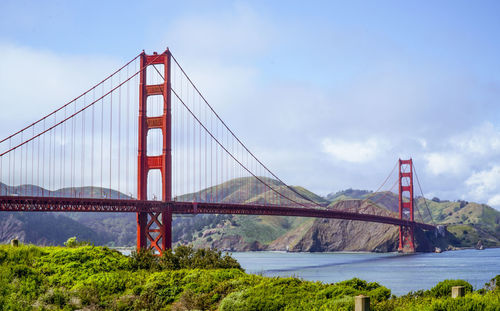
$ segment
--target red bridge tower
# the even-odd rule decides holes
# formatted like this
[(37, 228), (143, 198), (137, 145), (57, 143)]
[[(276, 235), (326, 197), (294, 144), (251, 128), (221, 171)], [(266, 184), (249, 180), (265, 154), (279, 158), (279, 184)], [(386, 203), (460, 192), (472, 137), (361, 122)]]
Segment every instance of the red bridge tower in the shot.
[[(403, 160), (399, 159), (399, 218), (410, 222), (414, 222), (414, 209), (413, 186), (413, 165), (411, 157), (409, 160)], [(408, 225), (399, 225), (399, 244), (398, 251), (411, 252), (415, 252), (414, 235), (414, 226), (408, 223)], [(406, 196), (407, 200), (404, 200)]]
[[(162, 201), (169, 203), (172, 199), (172, 183), (171, 130), (171, 82), (170, 75), (171, 55), (168, 49), (162, 54), (147, 55), (143, 52), (140, 56), (139, 104), (138, 137), (138, 200), (147, 200), (147, 186), (148, 174), (150, 170), (160, 170), (162, 183)], [(141, 212), (137, 213), (137, 247), (143, 249), (152, 249), (161, 254), (166, 250), (171, 248), (171, 237), (172, 210), (170, 205), (166, 205), (165, 210), (159, 213), (151, 213)], [(147, 155), (147, 137), (149, 129), (162, 129), (162, 155), (152, 156)], [(148, 66), (164, 65), (164, 83), (155, 85), (147, 85), (146, 75)], [(147, 117), (147, 97), (156, 95), (163, 96), (163, 115)]]

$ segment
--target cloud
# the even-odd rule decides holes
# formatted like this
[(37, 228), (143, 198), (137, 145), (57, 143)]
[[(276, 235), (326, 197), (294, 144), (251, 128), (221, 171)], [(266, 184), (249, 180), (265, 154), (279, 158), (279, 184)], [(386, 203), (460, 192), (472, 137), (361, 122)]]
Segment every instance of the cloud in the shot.
[(446, 153), (432, 152), (424, 155), (424, 158), (427, 162), (427, 170), (434, 175), (449, 174), (458, 174), (462, 172), (464, 168), (465, 164), (464, 160), (461, 155), (456, 154)]
[(491, 122), (484, 122), (479, 126), (475, 127), (468, 131), (460, 135), (457, 135), (451, 138), (451, 144), (462, 151), (474, 155), (479, 155), (483, 156), (491, 153), (500, 152), (500, 130), (495, 127)]
[[(408, 62), (409, 56), (406, 52), (385, 36), (373, 41), (368, 33), (360, 33), (352, 40), (352, 29), (330, 29), (323, 32), (321, 43), (313, 36), (308, 36), (307, 29), (266, 17), (265, 11), (237, 4), (218, 11), (207, 11), (178, 16), (172, 20), (163, 38), (171, 47), (200, 90), (218, 113), (245, 144), (259, 155), (260, 159), (287, 182), (304, 185), (314, 191), (325, 193), (350, 187), (377, 188), (381, 176), (385, 176), (398, 158), (414, 157), (417, 167), (425, 167), (420, 176), (424, 189), (438, 196), (453, 199), (461, 198), (469, 192), (465, 182), (473, 170), (486, 169), (491, 163), (495, 149), (494, 126), (481, 124), (488, 117), (483, 108), (489, 101), (489, 97), (482, 97), (477, 106), (471, 104), (471, 99), (477, 100), (476, 93), (484, 93), (484, 87), (464, 71), (451, 71), (445, 65), (424, 61), (417, 63)], [(372, 53), (352, 53), (359, 50), (358, 42)], [(480, 147), (473, 145), (474, 141), (480, 141)], [(373, 165), (377, 158), (380, 165)], [(446, 80), (446, 91), (442, 90)], [(322, 47), (315, 50), (311, 46)]]
[(164, 45), (166, 41), (172, 49), (173, 54), (207, 100), (213, 105), (222, 116), (233, 111), (238, 113), (242, 111), (233, 107), (247, 105), (249, 98), (256, 94), (257, 82), (261, 79), (259, 68), (254, 65), (255, 60), (273, 45), (275, 33), (273, 24), (260, 14), (249, 6), (237, 3), (222, 10), (207, 11), (178, 16), (169, 24), (167, 30), (157, 45)]
[[(434, 195), (450, 199), (475, 199), (495, 203), (498, 198), (481, 172), (487, 172), (497, 163), (500, 150), (500, 133), (496, 101), (499, 89), (495, 79), (484, 75), (474, 76), (470, 72), (479, 73), (466, 61), (462, 67), (414, 54), (407, 44), (384, 32), (362, 31), (356, 26), (342, 24), (341, 19), (311, 20), (301, 23), (295, 18), (267, 16), (270, 11), (253, 4), (238, 3), (228, 6), (210, 6), (205, 10), (177, 10), (167, 19), (153, 21), (137, 31), (145, 35), (141, 44), (161, 50), (168, 45), (208, 101), (239, 138), (285, 181), (307, 187), (314, 191), (324, 193), (351, 187), (375, 189), (393, 166), (398, 157), (413, 157), (418, 168), (423, 188)], [(40, 117), (74, 97), (121, 65), (123, 61), (94, 55), (62, 55), (48, 42), (44, 46), (55, 51), (39, 50), (14, 44), (0, 43), (0, 102), (3, 110), (0, 116), (0, 131), (6, 133)], [(323, 22), (329, 27), (317, 27)], [(165, 30), (162, 36), (157, 29)]]
[(381, 140), (375, 138), (371, 138), (364, 141), (348, 141), (340, 139), (333, 140), (329, 138), (322, 139), (322, 151), (330, 155), (335, 159), (342, 161), (353, 163), (365, 163), (374, 160), (382, 152), (387, 148), (388, 144)]
[(500, 198), (497, 194), (500, 190), (500, 165), (495, 165), (489, 169), (483, 170), (472, 174), (464, 183), (469, 187), (469, 195), (477, 200), (492, 202), (496, 203), (495, 205), (500, 205), (500, 204), (496, 204)]
[(427, 140), (423, 138), (419, 138), (417, 139), (419, 143), (423, 149), (426, 149), (428, 144)]
[(495, 195), (488, 200), (487, 204), (496, 208), (500, 207), (500, 193), (499, 195)]
[(174, 52), (178, 51), (180, 53), (198, 58), (202, 58), (233, 59), (239, 57), (251, 57), (264, 51), (273, 43), (273, 39), (275, 35), (273, 25), (250, 7), (242, 4), (236, 4), (224, 10), (217, 10), (216, 14), (208, 12), (201, 14), (192, 14), (178, 18), (172, 22), (166, 35), (167, 42), (175, 47)]
[(2, 106), (2, 114), (0, 114), (0, 129), (11, 132), (22, 127), (28, 123), (36, 120), (68, 102), (85, 91), (119, 67), (120, 61), (104, 57), (74, 56), (60, 55), (49, 51), (37, 50), (28, 47), (5, 43), (0, 43), (0, 93), (0, 102)]

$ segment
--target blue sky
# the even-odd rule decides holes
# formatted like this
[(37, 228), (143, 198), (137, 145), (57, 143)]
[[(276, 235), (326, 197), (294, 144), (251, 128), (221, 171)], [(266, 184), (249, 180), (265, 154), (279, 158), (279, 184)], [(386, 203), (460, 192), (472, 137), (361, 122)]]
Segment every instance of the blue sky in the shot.
[[(347, 188), (376, 189), (400, 157), (413, 157), (426, 195), (455, 200), (462, 199), (484, 203), (500, 208), (500, 35), (500, 3), (493, 1), (472, 2), (468, 1), (413, 2), (385, 1), (370, 2), (303, 1), (183, 1), (153, 3), (146, 1), (1, 1), (0, 6), (0, 104), (3, 109), (0, 119), (3, 136), (59, 106), (83, 91), (112, 70), (141, 51), (162, 51), (169, 46), (210, 102), (242, 140), (287, 183), (302, 185), (322, 195)], [(28, 82), (33, 94), (25, 93)]]

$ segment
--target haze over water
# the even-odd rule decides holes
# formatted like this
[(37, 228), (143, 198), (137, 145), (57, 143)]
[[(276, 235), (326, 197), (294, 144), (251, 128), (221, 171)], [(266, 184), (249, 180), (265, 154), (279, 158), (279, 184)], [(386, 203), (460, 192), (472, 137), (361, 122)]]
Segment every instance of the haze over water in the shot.
[(274, 252), (236, 252), (232, 254), (248, 273), (261, 274), (265, 276), (295, 276), (307, 280), (327, 283), (338, 282), (356, 277), (371, 282), (377, 282), (389, 288), (396, 295), (403, 295), (411, 291), (422, 289), (430, 289), (439, 282), (446, 279), (464, 279), (473, 285), (475, 289), (482, 288), (485, 283), (500, 273), (500, 248), (494, 249), (449, 251), (438, 254), (434, 253), (425, 253), (406, 255), (395, 253), (348, 253), (344, 252), (332, 253), (296, 253)]

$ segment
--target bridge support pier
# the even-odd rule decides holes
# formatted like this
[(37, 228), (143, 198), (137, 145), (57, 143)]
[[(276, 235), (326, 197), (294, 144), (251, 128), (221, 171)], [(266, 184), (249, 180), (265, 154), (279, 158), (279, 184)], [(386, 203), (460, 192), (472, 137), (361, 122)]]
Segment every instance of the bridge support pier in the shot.
[[(143, 52), (140, 57), (139, 105), (138, 133), (138, 200), (147, 200), (147, 192), (148, 174), (152, 169), (161, 171), (162, 193), (162, 202), (168, 202), (172, 202), (172, 186), (171, 125), (171, 55), (168, 49), (162, 54), (147, 55)], [(151, 249), (160, 255), (167, 249), (171, 249), (172, 229), (172, 206), (166, 203), (163, 211), (147, 213), (137, 212), (137, 248), (142, 249)], [(160, 129), (162, 133), (162, 155), (148, 155), (147, 136), (150, 129)], [(161, 96), (163, 100), (163, 113), (159, 116), (147, 116), (147, 100), (148, 96)], [(163, 83), (148, 85), (146, 77), (148, 66), (164, 65), (164, 72), (159, 74), (164, 77)]]
[(166, 250), (172, 248), (172, 210), (170, 206), (165, 211), (158, 213), (137, 213), (137, 249), (152, 249), (161, 254)]

